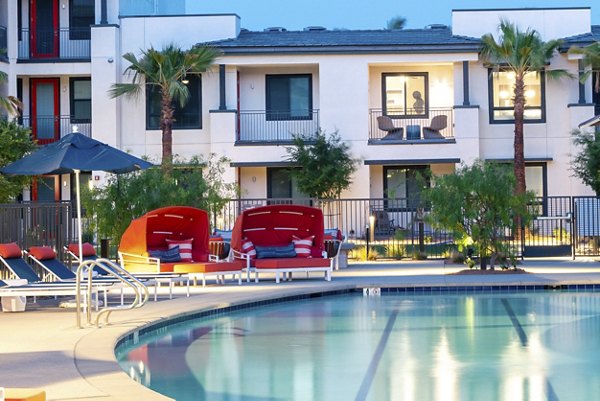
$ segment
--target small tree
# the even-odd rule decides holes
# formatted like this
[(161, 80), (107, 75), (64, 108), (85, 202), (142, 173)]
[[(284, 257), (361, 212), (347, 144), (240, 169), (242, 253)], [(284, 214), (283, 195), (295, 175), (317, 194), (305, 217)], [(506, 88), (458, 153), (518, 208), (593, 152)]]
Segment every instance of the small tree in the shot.
[(291, 170), (291, 174), (296, 180), (298, 189), (311, 197), (323, 199), (338, 199), (342, 191), (351, 185), (351, 176), (356, 169), (357, 161), (351, 157), (348, 143), (343, 143), (337, 131), (328, 135), (320, 129), (315, 135), (293, 135), (293, 146), (286, 149), (289, 156), (287, 160), (300, 167)]
[(580, 152), (572, 158), (571, 167), (573, 175), (579, 178), (584, 183), (592, 188), (596, 194), (596, 196), (600, 196), (600, 131), (596, 130), (593, 132), (578, 130), (573, 130), (573, 143), (581, 148)]
[(386, 25), (386, 29), (389, 30), (398, 30), (402, 29), (406, 26), (406, 22), (407, 22), (406, 18), (401, 16), (396, 16), (387, 21)]
[(425, 191), (425, 195), (431, 206), (430, 221), (435, 227), (451, 231), (457, 243), (467, 244), (472, 240), (473, 245), (478, 249), (482, 268), (485, 269), (485, 261), (490, 257), (490, 267), (494, 267), (495, 260), (506, 251), (504, 235), (507, 229), (513, 232), (520, 228), (515, 226), (515, 215), (522, 216), (522, 221), (525, 225), (532, 218), (528, 206), (536, 197), (530, 190), (522, 194), (514, 194), (515, 178), (508, 165), (503, 165), (478, 161), (471, 166), (463, 166), (454, 173), (436, 178), (435, 186)]
[(221, 178), (222, 166), (227, 160), (224, 158), (217, 159), (212, 155), (206, 162), (197, 157), (186, 163), (175, 163), (172, 172), (166, 174), (163, 169), (155, 168), (127, 174), (111, 176), (104, 187), (91, 189), (82, 186), (82, 202), (88, 216), (95, 216), (92, 226), (102, 237), (109, 238), (118, 243), (123, 233), (132, 220), (154, 209), (171, 205), (180, 205), (196, 207), (214, 213), (220, 210), (230, 197), (235, 196), (235, 184), (224, 183)]
[[(35, 149), (35, 145), (31, 138), (31, 131), (27, 128), (22, 127), (15, 122), (10, 122), (4, 119), (0, 119), (0, 166), (3, 167), (21, 158), (28, 153)], [(0, 203), (4, 203), (12, 200), (22, 192), (23, 188), (31, 182), (31, 177), (23, 176), (8, 176), (0, 175)]]

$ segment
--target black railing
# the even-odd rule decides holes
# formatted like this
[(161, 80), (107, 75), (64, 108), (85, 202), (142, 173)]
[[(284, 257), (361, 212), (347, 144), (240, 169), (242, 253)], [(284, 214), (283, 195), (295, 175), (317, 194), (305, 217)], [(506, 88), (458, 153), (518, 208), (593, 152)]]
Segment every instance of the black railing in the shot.
[(8, 61), (7, 50), (7, 28), (4, 26), (0, 26), (0, 60), (7, 61)]
[(25, 127), (31, 128), (34, 136), (40, 142), (50, 142), (61, 138), (67, 134), (75, 131), (91, 138), (91, 131), (92, 125), (90, 119), (77, 119), (71, 116), (38, 116), (34, 117), (28, 116), (24, 116), (17, 119), (18, 122)]
[(292, 141), (293, 135), (297, 135), (312, 136), (319, 130), (319, 110), (301, 110), (297, 111), (239, 111), (237, 124), (238, 126), (237, 143), (288, 143)]
[(20, 29), (19, 35), (18, 50), (18, 59), (23, 60), (41, 59), (58, 60), (90, 60), (90, 28), (63, 28), (51, 30), (38, 29), (34, 30), (28, 28)]
[[(454, 138), (454, 133), (453, 110), (450, 108), (429, 108), (428, 113), (428, 117), (413, 116), (409, 115), (404, 116), (400, 116), (392, 114), (387, 115), (395, 128), (402, 128), (402, 140), (421, 140), (425, 141), (438, 140), (446, 140)], [(381, 109), (369, 109), (370, 116), (369, 139), (377, 141), (385, 138), (389, 131), (381, 129), (377, 117), (386, 116)]]
[[(435, 228), (428, 216), (430, 211), (422, 208), (409, 207), (408, 199), (348, 199), (328, 200), (306, 199), (231, 199), (219, 210), (209, 210), (211, 229), (231, 230), (239, 214), (248, 209), (271, 204), (292, 203), (318, 207), (323, 210), (325, 228), (339, 228), (347, 240), (355, 245), (353, 256), (364, 255), (368, 246), (371, 256), (376, 255), (380, 258), (395, 259), (415, 257), (440, 258), (447, 257), (458, 249), (451, 233)], [(560, 256), (600, 256), (600, 197), (548, 197), (539, 199), (532, 207), (537, 217), (518, 235), (508, 231), (501, 233), (508, 253), (519, 257)], [(63, 245), (76, 240), (76, 221), (71, 202), (49, 203), (26, 202), (18, 204), (0, 205), (0, 243), (16, 241), (23, 249), (32, 245), (50, 245), (60, 251)], [(83, 218), (85, 240), (99, 245), (101, 237), (93, 231), (92, 217)], [(118, 239), (109, 239), (110, 247), (109, 257), (115, 258)]]

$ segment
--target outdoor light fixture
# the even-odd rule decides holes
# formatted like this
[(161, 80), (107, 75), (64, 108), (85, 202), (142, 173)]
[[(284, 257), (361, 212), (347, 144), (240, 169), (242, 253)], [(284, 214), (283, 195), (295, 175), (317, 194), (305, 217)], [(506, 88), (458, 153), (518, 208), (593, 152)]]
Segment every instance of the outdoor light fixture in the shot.
[(369, 239), (372, 243), (374, 241), (375, 231), (375, 219), (376, 221), (375, 215), (370, 215), (369, 218)]

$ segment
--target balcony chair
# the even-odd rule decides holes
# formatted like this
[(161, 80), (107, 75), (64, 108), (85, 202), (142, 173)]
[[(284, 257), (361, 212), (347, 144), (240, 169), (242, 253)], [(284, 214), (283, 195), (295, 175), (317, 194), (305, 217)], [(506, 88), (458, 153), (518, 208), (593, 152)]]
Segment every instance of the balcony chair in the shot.
[(403, 131), (404, 131), (402, 127), (395, 127), (391, 118), (387, 116), (377, 116), (378, 125), (379, 129), (388, 133), (380, 139), (385, 140), (403, 140)]
[(439, 132), (447, 127), (447, 115), (438, 115), (433, 117), (431, 121), (430, 126), (426, 127), (423, 127), (423, 139), (444, 139), (444, 136)]

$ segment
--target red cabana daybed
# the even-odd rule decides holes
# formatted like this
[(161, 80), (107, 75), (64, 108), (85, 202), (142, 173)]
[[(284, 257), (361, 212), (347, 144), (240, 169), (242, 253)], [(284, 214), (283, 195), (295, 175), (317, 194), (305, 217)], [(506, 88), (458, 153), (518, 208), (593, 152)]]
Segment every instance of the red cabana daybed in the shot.
[[(324, 256), (324, 230), (323, 215), (321, 209), (297, 205), (269, 205), (244, 211), (237, 219), (233, 230), (231, 244), (233, 258), (243, 260), (247, 273), (247, 278), (249, 282), (251, 271), (255, 272), (255, 281), (258, 282), (258, 273), (263, 272), (275, 273), (277, 284), (281, 273), (288, 274), (291, 279), (291, 272), (311, 272), (315, 271), (324, 272), (326, 281), (331, 281), (332, 260)], [(293, 252), (288, 253), (289, 245), (293, 244)]]

